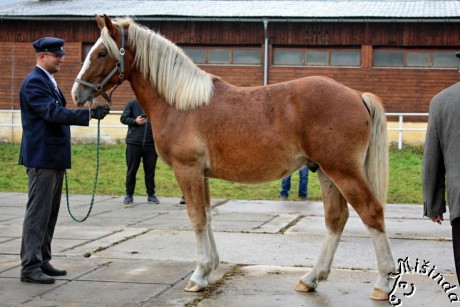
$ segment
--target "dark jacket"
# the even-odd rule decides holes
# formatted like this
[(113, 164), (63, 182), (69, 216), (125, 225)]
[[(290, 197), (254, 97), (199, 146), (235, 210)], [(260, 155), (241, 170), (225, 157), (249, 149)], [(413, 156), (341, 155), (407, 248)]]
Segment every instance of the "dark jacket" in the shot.
[(126, 106), (120, 118), (121, 123), (128, 125), (128, 129), (125, 141), (128, 145), (129, 144), (144, 146), (154, 146), (154, 141), (151, 124), (148, 120), (145, 125), (138, 125), (136, 122), (136, 118), (141, 115), (145, 114), (137, 100), (130, 100)]
[(23, 130), (19, 160), (19, 164), (32, 168), (67, 169), (71, 167), (71, 137), (69, 125), (89, 126), (90, 114), (89, 109), (84, 109), (74, 110), (66, 108), (66, 101), (61, 91), (55, 90), (52, 82), (43, 70), (40, 67), (36, 67), (23, 81), (20, 91), (20, 103), (22, 124)]

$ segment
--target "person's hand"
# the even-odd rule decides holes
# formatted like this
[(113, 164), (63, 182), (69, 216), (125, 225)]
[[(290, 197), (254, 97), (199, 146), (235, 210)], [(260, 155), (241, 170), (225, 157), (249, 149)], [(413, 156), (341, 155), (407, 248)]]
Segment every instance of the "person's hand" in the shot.
[(135, 120), (138, 125), (140, 125), (140, 126), (145, 124), (147, 120), (145, 116), (146, 115), (142, 115), (138, 116)]
[(109, 113), (110, 109), (107, 105), (98, 105), (98, 106), (90, 110), (91, 114), (91, 118), (99, 119), (100, 120), (102, 119)]
[(434, 217), (431, 217), (431, 219), (432, 221), (437, 223), (441, 225), (443, 220), (443, 216), (442, 214)]

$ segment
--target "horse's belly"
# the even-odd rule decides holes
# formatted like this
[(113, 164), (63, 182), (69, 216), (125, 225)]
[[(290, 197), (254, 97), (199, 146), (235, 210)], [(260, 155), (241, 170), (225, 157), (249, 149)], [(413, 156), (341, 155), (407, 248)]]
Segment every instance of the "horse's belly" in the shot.
[(243, 158), (235, 160), (233, 159), (226, 161), (219, 159), (212, 164), (206, 169), (205, 174), (207, 177), (221, 179), (234, 182), (245, 183), (261, 183), (273, 181), (281, 179), (287, 176), (302, 167), (306, 165), (307, 157), (298, 157), (290, 159), (285, 157), (281, 159), (273, 156), (269, 159), (266, 159), (254, 157), (246, 160)]

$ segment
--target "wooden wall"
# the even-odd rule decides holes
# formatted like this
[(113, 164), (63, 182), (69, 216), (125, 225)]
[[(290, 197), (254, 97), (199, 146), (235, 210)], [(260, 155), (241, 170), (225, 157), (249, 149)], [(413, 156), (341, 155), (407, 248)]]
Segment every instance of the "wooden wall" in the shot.
[[(268, 83), (275, 83), (312, 75), (324, 75), (335, 79), (359, 91), (370, 91), (382, 97), (387, 112), (427, 112), (430, 98), (442, 89), (458, 81), (460, 76), (455, 69), (388, 69), (372, 67), (372, 47), (411, 47), (436, 49), (457, 48), (460, 52), (460, 23), (319, 23), (291, 23), (271, 22), (269, 26), (269, 49), (271, 53), (273, 46), (339, 46), (361, 47), (362, 66), (357, 68), (325, 67), (284, 67), (269, 65)], [(66, 40), (65, 49), (68, 54), (56, 78), (71, 107), (70, 91), (75, 78), (81, 67), (82, 43), (91, 43), (96, 41), (100, 33), (95, 20), (77, 21), (3, 20), (0, 27), (0, 109), (19, 109), (18, 95), (21, 81), (35, 65), (34, 53), (31, 42), (42, 36), (57, 36)], [(173, 42), (186, 46), (234, 45), (257, 46), (263, 49), (264, 39), (264, 31), (262, 22), (175, 22), (168, 21), (156, 22), (140, 20), (138, 22), (158, 31)], [(216, 66), (202, 65), (203, 69), (236, 85), (245, 86), (263, 85), (263, 66), (244, 66), (228, 65)], [(134, 96), (127, 82), (114, 92), (114, 109), (121, 110), (126, 102)]]

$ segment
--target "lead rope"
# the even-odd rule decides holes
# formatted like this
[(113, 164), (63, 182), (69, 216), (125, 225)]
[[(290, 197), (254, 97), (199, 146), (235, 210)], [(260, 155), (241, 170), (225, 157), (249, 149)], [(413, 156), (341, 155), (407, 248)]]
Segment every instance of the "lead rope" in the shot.
[(99, 168), (100, 145), (100, 119), (98, 119), (97, 126), (97, 137), (96, 158), (96, 171), (93, 189), (91, 201), (90, 206), (86, 215), (81, 219), (76, 218), (72, 213), (70, 208), (69, 201), (68, 180), (66, 170), (65, 173), (65, 180), (66, 198), (68, 211), (72, 219), (76, 222), (84, 222), (89, 216), (92, 210), (94, 202), (94, 199), (97, 187)]

